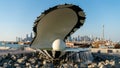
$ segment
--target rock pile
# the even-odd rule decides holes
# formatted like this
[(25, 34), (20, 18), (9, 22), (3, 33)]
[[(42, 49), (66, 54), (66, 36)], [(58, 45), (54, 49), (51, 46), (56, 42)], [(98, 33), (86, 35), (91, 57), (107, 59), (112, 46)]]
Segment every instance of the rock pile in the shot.
[(20, 54), (14, 55), (9, 54), (1, 56), (0, 57), (0, 67), (9, 68), (39, 68), (42, 60), (41, 61), (41, 56), (40, 58), (39, 53), (28, 53), (24, 54)]
[(120, 57), (112, 55), (106, 54), (96, 54), (98, 53), (94, 54), (93, 53), (94, 59), (93, 63), (89, 64), (88, 67), (89, 68), (119, 68), (120, 66)]
[(94, 59), (93, 63), (89, 64), (87, 64), (80, 62), (78, 63), (70, 62), (58, 63), (61, 65), (56, 66), (50, 61), (48, 61), (44, 55), (39, 52), (33, 52), (29, 53), (15, 54), (9, 54), (0, 56), (0, 68), (55, 68), (53, 67), (58, 68), (84, 68), (82, 67), (87, 68), (119, 68), (120, 66), (120, 57), (111, 55), (93, 54)]

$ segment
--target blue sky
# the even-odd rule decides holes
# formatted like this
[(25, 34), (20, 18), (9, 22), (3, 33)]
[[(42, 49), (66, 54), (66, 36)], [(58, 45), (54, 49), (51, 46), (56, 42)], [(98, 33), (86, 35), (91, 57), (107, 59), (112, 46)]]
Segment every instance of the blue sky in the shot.
[(49, 8), (59, 4), (69, 3), (70, 4), (74, 4), (79, 6), (83, 9), (86, 14), (86, 20), (84, 25), (76, 32), (75, 32), (73, 36), (82, 35), (80, 36), (88, 35), (88, 36), (92, 35), (97, 37), (101, 37), (102, 35), (102, 25), (106, 26), (105, 27), (105, 37), (106, 39), (110, 39), (114, 41), (119, 41), (120, 39), (120, 6), (120, 0), (85, 0), (0, 0), (0, 40), (10, 41), (14, 41), (16, 37), (17, 36), (21, 37), (25, 37), (26, 34), (30, 34), (32, 31), (33, 23), (35, 20), (37, 16), (38, 16), (43, 12)]

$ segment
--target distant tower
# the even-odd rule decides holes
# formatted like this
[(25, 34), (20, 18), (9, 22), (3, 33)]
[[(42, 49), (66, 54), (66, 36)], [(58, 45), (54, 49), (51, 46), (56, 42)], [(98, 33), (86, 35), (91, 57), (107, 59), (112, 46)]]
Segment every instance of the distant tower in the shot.
[(26, 34), (26, 39), (28, 39), (28, 34)]
[(18, 37), (16, 37), (16, 42), (18, 42)]
[(102, 36), (102, 40), (104, 40), (104, 26), (103, 24), (103, 29)]
[(18, 38), (18, 42), (22, 41), (20, 40), (22, 39)]
[(80, 36), (78, 36), (78, 41), (80, 41)]
[(31, 40), (33, 38), (32, 31), (30, 36)]
[(26, 41), (27, 41), (29, 37), (27, 33), (26, 36)]

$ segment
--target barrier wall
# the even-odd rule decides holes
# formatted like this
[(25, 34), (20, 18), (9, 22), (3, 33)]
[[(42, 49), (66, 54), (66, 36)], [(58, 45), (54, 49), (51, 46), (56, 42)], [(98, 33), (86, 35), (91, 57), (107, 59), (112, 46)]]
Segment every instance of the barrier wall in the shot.
[(96, 48), (91, 48), (91, 52), (96, 53), (120, 53), (120, 49), (108, 49)]

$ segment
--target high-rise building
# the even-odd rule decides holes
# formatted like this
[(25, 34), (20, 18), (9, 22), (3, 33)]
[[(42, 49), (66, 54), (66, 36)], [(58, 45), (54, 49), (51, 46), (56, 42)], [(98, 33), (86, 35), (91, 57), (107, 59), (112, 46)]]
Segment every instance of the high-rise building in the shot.
[(26, 36), (27, 41), (29, 37), (27, 33)]
[(33, 39), (33, 34), (31, 33), (30, 35), (28, 34), (27, 33), (25, 38), (16, 37), (16, 42), (22, 42), (20, 41), (27, 42), (29, 41), (30, 43)]
[(104, 24), (103, 27), (103, 33), (102, 36), (103, 34), (102, 38), (104, 41)]
[(23, 40), (27, 41), (30, 41), (31, 42), (33, 38), (32, 32), (30, 35), (26, 34), (26, 38)]
[(33, 38), (32, 31), (30, 36), (31, 40)]

